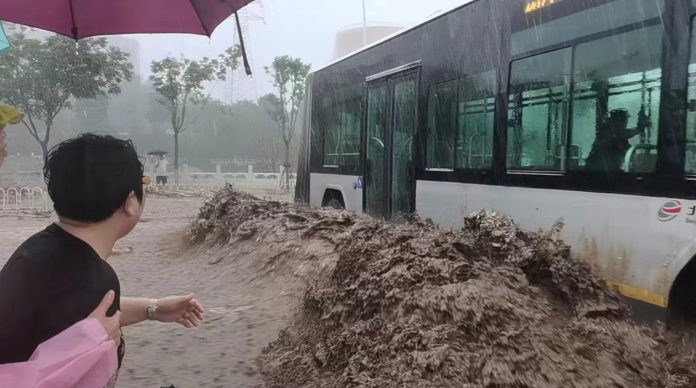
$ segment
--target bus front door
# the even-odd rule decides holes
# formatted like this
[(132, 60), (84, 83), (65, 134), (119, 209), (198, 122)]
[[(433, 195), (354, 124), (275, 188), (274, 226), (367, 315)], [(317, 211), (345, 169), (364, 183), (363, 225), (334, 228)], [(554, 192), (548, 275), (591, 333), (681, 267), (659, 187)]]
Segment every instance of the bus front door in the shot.
[(366, 156), (365, 165), (364, 209), (366, 213), (377, 218), (392, 219), (414, 211), (414, 192), (415, 188), (414, 171), (414, 138), (416, 125), (417, 99), (417, 72), (384, 78), (368, 83), (367, 90)]

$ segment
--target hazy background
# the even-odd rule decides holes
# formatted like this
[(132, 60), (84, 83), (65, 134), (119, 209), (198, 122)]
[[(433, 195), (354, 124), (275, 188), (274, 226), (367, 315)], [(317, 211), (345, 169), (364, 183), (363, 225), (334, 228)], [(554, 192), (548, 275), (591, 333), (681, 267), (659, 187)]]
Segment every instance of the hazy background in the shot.
[[(265, 108), (256, 102), (265, 95), (278, 94), (265, 70), (276, 57), (286, 55), (299, 59), (313, 69), (320, 68), (335, 59), (337, 33), (363, 25), (362, 0), (256, 0), (239, 12), (247, 51), (254, 75), (248, 78), (241, 65), (224, 80), (205, 83), (206, 103), (191, 106), (190, 117), (195, 117), (180, 137), (181, 164), (193, 171), (215, 171), (219, 164), (223, 172), (245, 171), (250, 163), (256, 171), (275, 172), (280, 162), (277, 127)], [(173, 152), (173, 134), (168, 114), (160, 104), (149, 80), (151, 63), (169, 56), (198, 60), (204, 57), (214, 58), (239, 42), (235, 20), (233, 15), (218, 27), (211, 37), (179, 34), (145, 35), (128, 35), (108, 37), (108, 42), (128, 54), (135, 70), (132, 81), (123, 83), (121, 94), (92, 99), (72, 101), (72, 109), (66, 109), (59, 114), (51, 131), (50, 146), (82, 132), (101, 132), (132, 139), (142, 155), (154, 149)], [(365, 0), (367, 26), (387, 26), (391, 30), (409, 27), (467, 2), (469, 0)], [(22, 126), (16, 126), (8, 131), (9, 155), (0, 175), (40, 170), (42, 165), (41, 148)], [(23, 30), (30, 39), (46, 39), (51, 33), (34, 29)], [(296, 161), (298, 133), (293, 141), (291, 160)], [(20, 27), (5, 23), (9, 36), (19, 31)]]
[[(263, 68), (279, 55), (288, 55), (299, 58), (317, 68), (329, 63), (333, 57), (336, 33), (346, 27), (362, 25), (362, 0), (257, 0), (247, 6), (240, 14), (245, 33), (245, 41), (254, 73), (253, 79), (238, 86), (242, 91), (233, 91), (235, 99), (255, 99), (273, 90)], [(168, 35), (132, 35), (141, 45), (140, 63), (144, 74), (148, 74), (151, 61), (170, 55), (177, 55), (184, 53), (186, 57), (196, 58), (215, 55), (238, 41), (234, 17), (221, 24), (210, 39), (206, 37), (174, 34)], [(450, 9), (469, 0), (365, 0), (368, 25), (393, 25), (407, 27), (428, 18), (436, 12)], [(220, 98), (230, 98), (230, 90), (216, 90), (213, 94)]]

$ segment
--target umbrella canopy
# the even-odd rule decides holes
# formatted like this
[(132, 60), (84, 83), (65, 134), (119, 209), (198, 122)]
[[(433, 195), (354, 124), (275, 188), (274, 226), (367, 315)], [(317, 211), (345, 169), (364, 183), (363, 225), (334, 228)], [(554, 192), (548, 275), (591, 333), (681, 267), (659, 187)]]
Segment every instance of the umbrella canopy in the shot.
[(8, 39), (5, 33), (4, 29), (2, 25), (2, 22), (0, 22), (0, 52), (1, 52), (10, 47), (10, 44)]
[(216, 27), (228, 17), (253, 0), (19, 0), (0, 0), (0, 19), (46, 30), (77, 39), (100, 35), (143, 33), (186, 33), (210, 36)]

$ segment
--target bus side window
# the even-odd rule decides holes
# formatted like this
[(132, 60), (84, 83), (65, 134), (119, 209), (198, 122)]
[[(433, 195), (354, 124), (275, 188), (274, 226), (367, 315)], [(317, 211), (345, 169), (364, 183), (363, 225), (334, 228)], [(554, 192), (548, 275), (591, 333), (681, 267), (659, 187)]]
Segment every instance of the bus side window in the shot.
[(360, 112), (360, 99), (354, 99), (346, 102), (346, 110), (339, 113), (339, 119), (341, 130), (341, 139), (339, 147), (340, 159), (340, 166), (347, 167), (353, 172), (357, 172), (359, 167), (360, 159), (360, 131), (361, 129), (359, 111)]
[(657, 125), (659, 116), (661, 73), (662, 25), (655, 25), (577, 45), (575, 51), (573, 85), (573, 111), (571, 131), (571, 143), (577, 150), (579, 158), (569, 161), (568, 168), (600, 172), (615, 172), (620, 171), (642, 173), (649, 173), (655, 170), (657, 155)]
[(318, 171), (324, 165), (323, 154), (323, 136), (322, 115), (323, 108), (320, 103), (321, 99), (317, 96), (312, 99), (310, 134), (310, 166), (312, 172)]
[(566, 48), (518, 60), (512, 63), (509, 90), (509, 112), (507, 144), (507, 168), (512, 170), (562, 171), (567, 123), (569, 85), (570, 79), (571, 48)]
[(449, 81), (429, 86), (428, 107), (426, 165), (427, 168), (445, 168), (450, 169), (454, 168), (455, 160), (455, 151), (457, 96), (457, 80)]
[(495, 116), (495, 102), (496, 84), (495, 71), (492, 70), (462, 78), (459, 84), (459, 95), (457, 153), (457, 167), (467, 169), (488, 169), (492, 167), (492, 159)]
[(335, 104), (335, 96), (333, 95), (322, 98), (321, 111), (319, 122), (323, 136), (323, 166), (329, 166), (336, 167), (339, 165), (338, 152), (338, 145), (340, 141), (340, 127), (338, 122), (338, 118), (333, 107)]
[(324, 166), (342, 167), (345, 171), (358, 173), (360, 160), (360, 120), (362, 116), (361, 107), (362, 92), (360, 87), (348, 86), (331, 91), (331, 96), (324, 99), (322, 106), (323, 113), (321, 123), (324, 134)]
[(696, 19), (692, 19), (691, 56), (688, 69), (688, 105), (686, 129), (686, 138), (685, 173), (692, 176), (696, 175), (696, 32)]

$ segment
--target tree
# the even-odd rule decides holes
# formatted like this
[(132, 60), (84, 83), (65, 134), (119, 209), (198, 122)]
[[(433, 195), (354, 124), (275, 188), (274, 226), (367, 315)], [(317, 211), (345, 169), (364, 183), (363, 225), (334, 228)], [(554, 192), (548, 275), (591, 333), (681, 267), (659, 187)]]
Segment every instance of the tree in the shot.
[(204, 91), (206, 82), (218, 80), (225, 80), (228, 69), (235, 69), (238, 65), (239, 51), (237, 47), (228, 49), (216, 59), (203, 58), (199, 61), (192, 60), (185, 58), (178, 58), (168, 57), (160, 61), (154, 61), (151, 66), (152, 73), (150, 80), (157, 95), (157, 101), (169, 112), (171, 128), (174, 138), (174, 152), (175, 180), (178, 185), (179, 161), (179, 136), (192, 122), (188, 109), (191, 104), (196, 105), (205, 99)]
[(63, 111), (72, 108), (73, 99), (89, 99), (121, 93), (120, 84), (132, 78), (132, 68), (128, 54), (108, 44), (106, 38), (92, 38), (76, 42), (68, 38), (60, 36), (53, 36), (43, 40), (30, 39), (19, 33), (12, 36), (13, 48), (0, 56), (0, 99), (19, 108), (25, 115), (24, 124), (33, 139), (39, 143), (45, 159), (47, 154), (52, 130), (57, 116)]
[(268, 135), (262, 135), (257, 137), (254, 147), (254, 154), (260, 163), (266, 168), (270, 168), (271, 172), (276, 173), (276, 168), (279, 161), (282, 150), (282, 146), (276, 137)]
[[(202, 110), (201, 118), (187, 130), (181, 140), (180, 155), (188, 160), (191, 165), (207, 171), (214, 170), (216, 163), (212, 160), (223, 163), (228, 172), (246, 171), (247, 167), (246, 163), (253, 162), (263, 163), (262, 159), (268, 159), (258, 154), (258, 139), (263, 136), (271, 138), (277, 146), (273, 156), (277, 163), (282, 160), (282, 144), (276, 134), (275, 125), (265, 110), (258, 106), (255, 102), (247, 101), (241, 101), (228, 105), (219, 100), (210, 99)], [(271, 166), (259, 166), (259, 168), (266, 168), (270, 171)]]
[(273, 86), (277, 88), (277, 95), (269, 94), (259, 98), (259, 105), (264, 107), (275, 122), (284, 145), (284, 161), (286, 177), (285, 182), (289, 182), (288, 168), (290, 164), (290, 149), (295, 133), (295, 127), (301, 104), (304, 98), (305, 90), (305, 81), (310, 69), (310, 65), (304, 63), (298, 58), (291, 58), (287, 55), (275, 58), (271, 65), (265, 68), (266, 72), (272, 77)]

